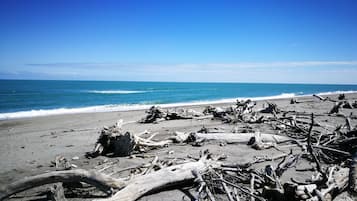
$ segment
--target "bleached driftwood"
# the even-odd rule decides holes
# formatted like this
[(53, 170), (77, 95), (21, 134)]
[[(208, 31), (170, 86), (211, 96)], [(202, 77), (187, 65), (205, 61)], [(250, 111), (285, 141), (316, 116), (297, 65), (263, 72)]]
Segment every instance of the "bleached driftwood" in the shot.
[(203, 115), (203, 114), (192, 109), (185, 109), (181, 108), (173, 110), (165, 110), (165, 111), (158, 106), (152, 106), (147, 112), (146, 110), (147, 115), (138, 122), (141, 123), (157, 123), (160, 121), (168, 120), (187, 119), (192, 119), (195, 117), (199, 117)]
[(47, 184), (62, 182), (82, 182), (87, 183), (96, 187), (100, 190), (108, 194), (111, 194), (111, 189), (115, 188), (119, 189), (126, 185), (123, 180), (113, 178), (108, 176), (104, 174), (93, 171), (89, 171), (81, 169), (75, 169), (77, 170), (57, 171), (51, 172), (30, 177), (25, 178), (3, 187), (0, 187), (0, 200), (3, 200), (8, 197), (16, 193), (20, 192), (36, 187)]
[(116, 179), (94, 171), (78, 170), (59, 171), (47, 173), (22, 179), (7, 186), (0, 188), (0, 200), (3, 200), (16, 193), (42, 185), (61, 182), (84, 182), (93, 185), (109, 195), (112, 193), (112, 188), (120, 190), (109, 198), (100, 200), (105, 201), (112, 201), (116, 200), (125, 201), (134, 201), (148, 193), (188, 182), (192, 183), (195, 178), (194, 171), (201, 172), (207, 171), (210, 168), (214, 168), (220, 166), (220, 163), (216, 161), (208, 160), (206, 155), (196, 162), (191, 162), (167, 167), (148, 174), (137, 176), (129, 180)]
[(341, 108), (343, 104), (343, 102), (338, 102), (337, 104), (337, 101), (331, 110), (330, 110), (329, 114), (339, 113), (339, 111)]
[(59, 184), (56, 185), (56, 184), (52, 187), (50, 188), (48, 193), (47, 198), (52, 201), (67, 201), (66, 197), (65, 199), (64, 190), (62, 184), (63, 183), (59, 183)]
[(326, 101), (327, 98), (325, 98), (317, 94), (313, 94), (313, 97), (315, 97), (322, 101)]
[(93, 150), (93, 151), (87, 153), (87, 157), (92, 157), (92, 158), (96, 157), (100, 155), (113, 154), (116, 156), (128, 156), (134, 151), (138, 150), (142, 150), (146, 148), (156, 148), (165, 146), (172, 141), (160, 141), (158, 142), (151, 140), (151, 136), (147, 139), (141, 137), (139, 136), (145, 133), (149, 132), (145, 131), (139, 134), (135, 134), (128, 132), (124, 132), (122, 129), (122, 125), (123, 121), (121, 119), (117, 124), (108, 128), (106, 127), (103, 128)]
[(136, 200), (146, 194), (151, 192), (181, 184), (188, 182), (192, 182), (195, 178), (194, 171), (201, 172), (205, 172), (211, 167), (217, 167), (220, 163), (203, 159), (196, 162), (192, 162), (186, 163), (179, 165), (171, 166), (143, 176), (137, 177), (129, 181), (127, 185), (121, 190), (108, 199), (103, 199), (100, 201), (132, 201)]
[(240, 143), (247, 143), (254, 137), (258, 137), (259, 135), (259, 140), (262, 142), (270, 142), (281, 143), (290, 141), (294, 140), (292, 138), (285, 136), (277, 135), (273, 134), (259, 133), (188, 133), (176, 132), (174, 136), (169, 139), (171, 139), (175, 142), (185, 142), (195, 140), (209, 140), (224, 141), (231, 144)]
[(357, 193), (357, 151), (353, 154), (352, 159), (352, 160), (350, 168), (350, 175), (349, 173), (350, 181), (350, 190), (355, 193)]
[(277, 105), (278, 104), (272, 103), (267, 101), (268, 106), (265, 108), (260, 110), (261, 113), (270, 113), (274, 115), (278, 114), (279, 112), (280, 114), (280, 110)]
[(272, 141), (277, 143), (288, 142), (286, 141), (291, 141), (292, 139), (286, 136), (262, 133), (208, 133), (204, 134), (196, 133), (197, 137), (206, 139), (207, 140), (225, 140), (230, 143), (247, 143), (251, 138), (256, 136), (258, 135), (262, 141)]

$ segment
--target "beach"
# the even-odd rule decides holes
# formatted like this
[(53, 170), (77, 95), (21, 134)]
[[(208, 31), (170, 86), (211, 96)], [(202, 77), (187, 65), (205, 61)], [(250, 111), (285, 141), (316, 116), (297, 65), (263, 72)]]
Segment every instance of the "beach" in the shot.
[[(197, 156), (200, 151), (207, 149), (216, 154), (226, 154), (228, 162), (247, 162), (255, 156), (272, 156), (282, 152), (274, 149), (269, 149), (262, 151), (252, 149), (243, 144), (225, 144), (210, 142), (201, 147), (197, 147), (189, 145), (175, 144), (163, 148), (152, 150), (144, 154), (147, 157), (108, 157), (102, 156), (92, 159), (84, 158), (85, 153), (92, 150), (102, 128), (113, 125), (121, 118), (124, 122), (123, 130), (136, 134), (147, 130), (153, 133), (158, 133), (153, 140), (165, 140), (175, 131), (186, 132), (196, 132), (203, 127), (210, 128), (217, 128), (226, 132), (230, 132), (235, 129), (249, 128), (257, 132), (279, 134), (279, 131), (264, 123), (256, 124), (239, 123), (233, 124), (226, 124), (219, 120), (203, 119), (172, 120), (146, 124), (137, 122), (146, 115), (145, 110), (108, 112), (73, 114), (58, 115), (5, 120), (0, 121), (0, 139), (1, 143), (0, 150), (0, 186), (4, 185), (30, 175), (34, 175), (54, 170), (50, 163), (58, 156), (62, 156), (70, 160), (77, 168), (94, 169), (101, 164), (115, 161), (118, 169), (135, 165), (139, 165), (152, 160), (152, 156), (156, 155), (160, 158), (184, 158), (188, 155)], [(326, 114), (336, 104), (329, 101), (321, 101), (315, 97), (305, 96), (294, 98), (302, 103), (290, 104), (290, 99), (274, 99), (268, 101), (276, 104), (282, 111), (292, 111), (319, 114)], [(180, 200), (184, 194), (177, 189), (141, 198), (141, 200)], [(324, 115), (315, 117), (323, 125), (336, 127), (345, 123), (345, 119), (337, 116)], [(193, 106), (183, 106), (200, 112), (208, 105), (195, 105)], [(347, 93), (346, 99), (353, 102), (357, 100), (357, 93)], [(266, 100), (259, 100), (253, 110), (261, 109), (266, 104)], [(356, 115), (356, 109), (341, 109), (345, 115)], [(286, 176), (290, 176), (295, 174), (303, 177), (311, 174), (291, 171)], [(224, 107), (235, 104), (233, 103), (216, 104), (215, 107)], [(338, 94), (328, 95), (331, 99), (337, 100)], [(357, 124), (356, 119), (350, 118), (353, 126)], [(306, 166), (308, 163), (301, 163), (300, 166)], [(291, 147), (287, 147), (284, 151), (288, 151)]]

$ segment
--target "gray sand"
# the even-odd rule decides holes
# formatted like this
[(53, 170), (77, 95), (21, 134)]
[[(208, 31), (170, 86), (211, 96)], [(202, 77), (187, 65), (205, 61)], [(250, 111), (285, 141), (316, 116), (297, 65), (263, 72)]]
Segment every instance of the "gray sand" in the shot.
[[(124, 125), (124, 129), (133, 133), (137, 133), (147, 130), (160, 133), (153, 139), (166, 139), (173, 131), (198, 131), (203, 125), (209, 128), (218, 127), (230, 132), (235, 127), (241, 128), (246, 125), (239, 123), (235, 125), (225, 124), (218, 120), (204, 119), (206, 120), (178, 120), (166, 121), (155, 124), (140, 124), (135, 122), (145, 116), (145, 111), (138, 111), (116, 112), (61, 115), (0, 121), (0, 186), (26, 176), (42, 173), (47, 171), (54, 170), (50, 163), (56, 156), (60, 155), (70, 159), (75, 156), (79, 156), (80, 159), (71, 162), (81, 168), (88, 169), (94, 168), (104, 160), (118, 161), (118, 169), (142, 163), (152, 160), (149, 158), (132, 158), (125, 157), (115, 158), (99, 157), (95, 159), (86, 159), (84, 156), (85, 152), (91, 151), (102, 127), (114, 125), (120, 118), (131, 123)], [(278, 155), (280, 152), (274, 149), (259, 151), (253, 149), (245, 145), (232, 145), (220, 146), (220, 143), (215, 143), (211, 142), (202, 147), (195, 147), (188, 145), (174, 145), (161, 149), (153, 150), (147, 153), (147, 155), (158, 155), (161, 159), (179, 157), (185, 158), (189, 154), (197, 157), (200, 150), (209, 149), (212, 153), (219, 154), (224, 154), (228, 156), (227, 162), (240, 162), (252, 160), (253, 156), (266, 156)], [(317, 114), (325, 114), (331, 109), (334, 103), (328, 101), (322, 102), (313, 97), (300, 97), (296, 100), (303, 101), (311, 100), (311, 102), (290, 105), (290, 99), (269, 100), (269, 102), (275, 102), (282, 110), (290, 110), (310, 112)], [(182, 200), (183, 194), (177, 190), (172, 190), (143, 198), (139, 200)], [(316, 119), (323, 124), (335, 126), (340, 124), (344, 124), (344, 118), (330, 116), (323, 116)], [(249, 124), (253, 129), (257, 131), (269, 133), (278, 133), (271, 126), (264, 124)], [(292, 171), (286, 177), (292, 176), (301, 177), (309, 175)], [(352, 111), (357, 116), (357, 109), (343, 109), (342, 112), (349, 115)], [(347, 98), (352, 101), (357, 100), (357, 94), (346, 94)], [(198, 111), (202, 111), (205, 106), (188, 106), (184, 108), (192, 108)], [(256, 108), (262, 108), (263, 101), (258, 101)], [(357, 121), (353, 118), (352, 125), (356, 125)], [(330, 95), (331, 98), (336, 99), (336, 95)], [(309, 164), (300, 164), (300, 166), (306, 166)], [(220, 104), (226, 106), (232, 104)]]

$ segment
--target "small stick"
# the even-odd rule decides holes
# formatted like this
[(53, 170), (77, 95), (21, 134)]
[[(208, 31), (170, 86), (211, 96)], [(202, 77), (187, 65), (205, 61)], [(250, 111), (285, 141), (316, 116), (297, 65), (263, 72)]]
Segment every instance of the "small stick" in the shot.
[(233, 188), (233, 191), (235, 195), (236, 201), (240, 201), (240, 199), (238, 193), (237, 188)]
[(326, 147), (318, 145), (313, 145), (312, 147), (324, 150), (326, 150), (342, 154), (347, 156), (351, 156), (352, 155), (348, 152), (343, 151), (336, 149), (328, 147)]
[(314, 115), (312, 112), (311, 117), (311, 124), (309, 129), (307, 142), (308, 144), (307, 149), (310, 153), (312, 155), (313, 159), (316, 164), (317, 169), (322, 175), (324, 180), (328, 179), (327, 178), (326, 174), (322, 171), (321, 165), (317, 157), (314, 152), (311, 140), (311, 136), (312, 130), (314, 123)]
[[(255, 191), (254, 188), (255, 180), (255, 176), (252, 172), (251, 174), (251, 182), (250, 180), (251, 194), (253, 195)], [(252, 195), (251, 197), (251, 201), (255, 201), (255, 199)]]
[[(228, 197), (229, 201), (234, 201), (234, 200), (225, 182), (222, 182), (222, 185)], [(222, 175), (220, 175), (220, 179), (223, 181), (224, 180)]]
[[(223, 179), (217, 179), (223, 183), (225, 183), (231, 186), (235, 187), (239, 189), (243, 192), (250, 195), (251, 196), (252, 196), (259, 200), (264, 201), (265, 201), (265, 199), (250, 193), (249, 190), (247, 190), (244, 188), (235, 184), (230, 182)], [(214, 180), (216, 180), (215, 178)]]
[(158, 156), (155, 156), (155, 157), (152, 161), (150, 166), (144, 171), (143, 175), (150, 173), (150, 172), (152, 169), (156, 164), (158, 160)]
[(352, 129), (351, 123), (351, 119), (348, 117), (346, 117), (346, 126), (348, 131), (351, 131)]
[(159, 134), (157, 131), (155, 134), (154, 132), (151, 136), (146, 139), (149, 140), (150, 140), (158, 134)]
[[(192, 172), (197, 179), (201, 186), (200, 188), (204, 187), (208, 197), (209, 197), (210, 201), (215, 201), (215, 199), (213, 195), (209, 189), (206, 183), (202, 177), (202, 176), (197, 170), (193, 170), (193, 172)], [(200, 192), (202, 190), (199, 190), (199, 194)]]

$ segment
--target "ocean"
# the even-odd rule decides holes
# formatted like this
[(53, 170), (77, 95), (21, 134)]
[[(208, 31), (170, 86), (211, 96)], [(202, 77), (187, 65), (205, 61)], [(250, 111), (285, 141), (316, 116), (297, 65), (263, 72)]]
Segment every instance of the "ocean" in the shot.
[(0, 120), (26, 117), (30, 117), (61, 114), (95, 112), (118, 111), (123, 111), (141, 109), (145, 109), (153, 105), (170, 106), (177, 106), (201, 104), (206, 103), (216, 103), (231, 102), (238, 98), (266, 99), (279, 98), (287, 98), (304, 95), (338, 93), (346, 93), (357, 92), (357, 85), (304, 84), (274, 84), (252, 83), (187, 83), (165, 82), (136, 82), (114, 81), (56, 81), (34, 80), (0, 80)]

